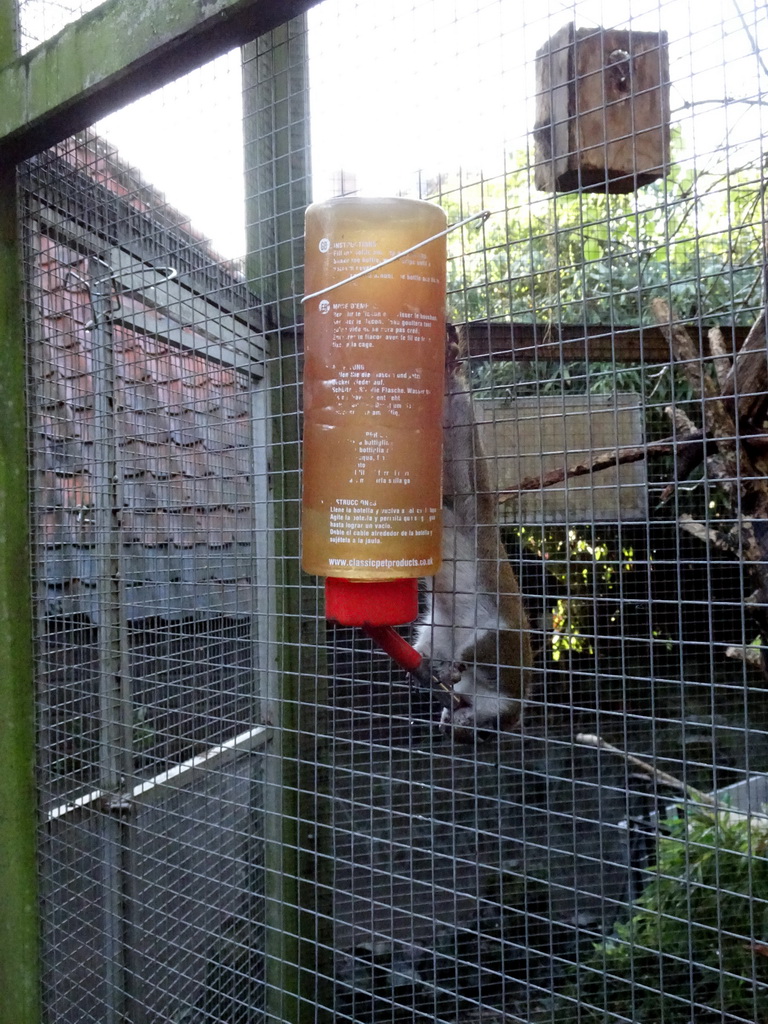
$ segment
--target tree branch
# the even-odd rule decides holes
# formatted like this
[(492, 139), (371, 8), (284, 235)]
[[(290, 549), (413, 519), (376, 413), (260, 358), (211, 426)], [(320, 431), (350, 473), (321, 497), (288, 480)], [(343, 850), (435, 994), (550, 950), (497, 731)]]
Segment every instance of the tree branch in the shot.
[(709, 795), (686, 784), (668, 773), (658, 769), (647, 762), (621, 749), (610, 744), (598, 735), (580, 733), (576, 735), (575, 742), (597, 748), (615, 754), (650, 777), (666, 786), (684, 794), (690, 800), (710, 806), (717, 806), (717, 801)]
[(708, 338), (714, 366), (721, 394), (723, 393), (725, 385), (732, 367), (732, 362), (727, 351), (724, 337), (719, 327), (713, 327), (708, 332)]
[(694, 433), (683, 439), (670, 438), (636, 447), (630, 447), (598, 455), (590, 461), (567, 467), (552, 470), (538, 477), (527, 477), (520, 481), (516, 488), (500, 492), (498, 497), (499, 503), (504, 503), (524, 491), (538, 490), (556, 485), (570, 479), (622, 465), (641, 461), (649, 455), (658, 454), (675, 454), (690, 445), (703, 447), (714, 443), (706, 438), (701, 430), (695, 429)]

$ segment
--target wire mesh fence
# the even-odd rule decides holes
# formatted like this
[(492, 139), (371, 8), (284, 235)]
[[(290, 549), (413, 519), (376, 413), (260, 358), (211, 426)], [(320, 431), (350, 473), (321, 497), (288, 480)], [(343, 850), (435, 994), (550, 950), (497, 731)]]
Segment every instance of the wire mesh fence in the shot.
[[(38, 721), (39, 855), (45, 1014), (50, 1023), (220, 1024), (299, 1020), (687, 1024), (768, 1022), (768, 718), (766, 714), (766, 387), (763, 109), (765, 7), (740, 0), (727, 8), (678, 2), (526, 3), (413, 0), (378, 8), (348, 0), (323, 0), (301, 19), (22, 165)], [(501, 538), (521, 591), (533, 662), (521, 717), (465, 734), (440, 725), (440, 706), (355, 630), (325, 623), (321, 585), (299, 570), (303, 211), (313, 198), (398, 193), (439, 203), (451, 221), (490, 211), (449, 238), (448, 317), (458, 327)], [(202, 159), (226, 107), (233, 157)], [(42, 4), (22, 8), (29, 40), (48, 37)], [(212, 236), (221, 221), (244, 219), (226, 200), (245, 203), (245, 233)], [(521, 649), (494, 644), (495, 673)], [(498, 608), (499, 591), (471, 595)]]
[(241, 271), (217, 257), (208, 244), (100, 138), (86, 134), (28, 162), (22, 174), (26, 248), (40, 741), (41, 854), (46, 999), (51, 1020), (183, 1020), (193, 1011), (231, 1013), (247, 1003), (253, 1020), (264, 1000), (254, 997), (264, 970), (255, 953), (263, 927), (263, 886), (259, 823), (263, 767), (258, 753), (265, 739), (254, 681), (259, 668), (257, 563), (263, 556), (253, 480), (264, 472), (265, 449), (254, 433), (254, 385), (263, 375), (260, 348), (262, 321)]

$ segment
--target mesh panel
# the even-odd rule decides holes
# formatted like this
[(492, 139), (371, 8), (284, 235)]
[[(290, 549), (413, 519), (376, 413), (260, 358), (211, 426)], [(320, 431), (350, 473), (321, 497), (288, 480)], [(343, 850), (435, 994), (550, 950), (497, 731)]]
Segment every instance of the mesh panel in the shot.
[(99, 6), (103, 0), (87, 0), (51, 3), (45, 0), (21, 0), (18, 5), (21, 34), (22, 51), (26, 51), (47, 40), (86, 13)]
[[(48, 1021), (219, 1024), (309, 1020), (673, 1024), (764, 1024), (768, 1002), (768, 731), (765, 648), (768, 637), (764, 172), (765, 8), (691, 4), (405, 0), (385, 6), (326, 0), (298, 19), (22, 166), (33, 514), (44, 997)], [(465, 560), (487, 571), (450, 578), (470, 621), (449, 621), (451, 679), (465, 671), (467, 629), (486, 646), (485, 667), (497, 681), (529, 641), (534, 654), (521, 715), (462, 731), (440, 721), (440, 705), (355, 629), (326, 624), (320, 582), (300, 572), (300, 453), (303, 356), (303, 213), (311, 199), (380, 194), (431, 200), (454, 222), (488, 211), (448, 237), (448, 318), (457, 325), (477, 428), (462, 460), (492, 498), (491, 532), (504, 546)], [(506, 555), (519, 583), (526, 616), (502, 637), (498, 625), (510, 606), (493, 567)], [(38, 16), (24, 6), (28, 39), (51, 35)], [(467, 551), (489, 531), (463, 525)], [(451, 512), (476, 498), (453, 493)]]
[(44, 996), (50, 1021), (252, 1021), (263, 1014), (263, 729), (258, 697), (258, 575), (264, 537), (257, 529), (255, 478), (264, 472), (265, 449), (255, 439), (254, 397), (263, 376), (263, 335), (258, 303), (236, 262), (225, 262), (164, 196), (144, 181), (103, 137), (86, 132), (33, 159), (22, 169), (27, 281), (39, 707)]
[[(761, 456), (737, 455), (745, 420), (763, 431), (765, 377), (761, 126), (764, 73), (757, 50), (765, 27), (763, 8), (693, 11), (683, 4), (410, 4), (376, 10), (328, 0), (310, 14), (314, 196), (398, 194), (438, 201), (453, 222), (486, 209), (491, 216), (449, 237), (449, 317), (461, 327), (492, 490), (500, 492), (499, 527), (523, 594), (535, 656), (532, 687), (522, 725), (478, 735), (468, 744), (437, 729), (438, 703), (410, 688), (363, 639), (338, 630), (331, 639), (333, 720), (334, 1008), (344, 1020), (760, 1021), (768, 996), (765, 960), (752, 923), (765, 917), (766, 740), (762, 664), (763, 547), (749, 545), (746, 508), (763, 508)], [(730, 361), (757, 320), (758, 377), (742, 361), (735, 386)], [(743, 396), (734, 420), (733, 387)]]

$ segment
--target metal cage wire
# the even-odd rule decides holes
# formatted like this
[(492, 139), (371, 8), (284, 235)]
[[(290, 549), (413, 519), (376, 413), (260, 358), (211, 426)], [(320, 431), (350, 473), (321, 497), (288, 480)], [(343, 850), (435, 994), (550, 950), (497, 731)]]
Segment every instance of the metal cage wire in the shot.
[[(301, 17), (20, 166), (26, 312), (38, 739), (39, 857), (45, 1019), (54, 1024), (252, 1024), (259, 1021), (638, 1022), (763, 1024), (768, 1017), (768, 722), (765, 709), (765, 409), (764, 62), (765, 8), (744, 0), (728, 8), (659, 0), (637, 3), (407, 0), (380, 8), (347, 0), (325, 0)], [(487, 208), (492, 216), (458, 231), (449, 241), (449, 319), (460, 326), (503, 542), (520, 584), (536, 659), (522, 723), (463, 743), (438, 727), (439, 709), (358, 632), (325, 623), (321, 586), (299, 570), (303, 213), (310, 200), (373, 192), (436, 201), (455, 222)], [(245, 252), (217, 234), (225, 162), (244, 183)], [(20, 8), (29, 45), (59, 29), (51, 4), (27, 2)], [(202, 158), (220, 106), (234, 103), (238, 122), (209, 163)], [(572, 121), (564, 146), (554, 125)]]

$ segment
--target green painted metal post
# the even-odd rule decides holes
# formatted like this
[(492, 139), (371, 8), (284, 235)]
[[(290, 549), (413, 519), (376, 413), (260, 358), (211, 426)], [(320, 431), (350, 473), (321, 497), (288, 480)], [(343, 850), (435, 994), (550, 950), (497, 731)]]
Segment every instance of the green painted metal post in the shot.
[(318, 583), (302, 575), (299, 563), (300, 495), (299, 433), (304, 211), (310, 198), (307, 44), (306, 17), (295, 19), (243, 49), (243, 75), (248, 275), (253, 290), (262, 300), (272, 324), (268, 378), (272, 426), (271, 474), (274, 545), (273, 667), (265, 703), (275, 736), (267, 753), (265, 818), (267, 1010), (270, 1021), (303, 1024), (325, 1020), (330, 945), (319, 894), (330, 892), (324, 877), (329, 864), (323, 850), (327, 797), (322, 764), (325, 734), (324, 709), (327, 704), (322, 617), (318, 617)]
[[(1, 165), (0, 174), (0, 388), (0, 1024), (39, 1024), (39, 939), (36, 867), (36, 813), (34, 777), (35, 749), (29, 539), (23, 306), (16, 177), (15, 166)], [(0, 66), (17, 53), (16, 0), (2, 0), (0, 7)]]

